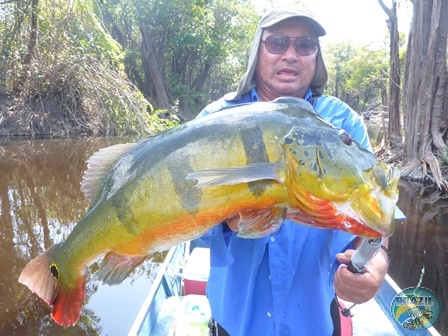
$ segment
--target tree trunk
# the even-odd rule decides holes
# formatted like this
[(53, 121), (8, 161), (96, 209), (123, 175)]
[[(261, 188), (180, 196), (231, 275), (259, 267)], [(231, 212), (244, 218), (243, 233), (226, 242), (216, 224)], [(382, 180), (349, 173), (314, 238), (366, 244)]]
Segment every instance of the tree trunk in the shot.
[(30, 38), (28, 44), (27, 51), (22, 62), (23, 67), (20, 71), (20, 74), (17, 80), (13, 85), (13, 90), (16, 94), (20, 94), (23, 90), (25, 83), (28, 78), (31, 67), (31, 63), (34, 50), (37, 44), (38, 24), (38, 18), (39, 0), (32, 0), (31, 7), (31, 15), (30, 34)]
[(389, 18), (387, 21), (390, 34), (390, 63), (389, 94), (389, 113), (388, 136), (389, 143), (392, 148), (402, 143), (400, 109), (400, 96), (401, 76), (399, 54), (399, 38), (396, 0), (392, 0), (392, 9), (385, 6), (382, 0), (378, 0), (380, 5)]
[(442, 158), (446, 163), (448, 160), (446, 138), (447, 107), (445, 95), (447, 90), (446, 86), (447, 80), (446, 54), (448, 25), (448, 0), (413, 0), (413, 15), (409, 37), (405, 71), (404, 96), (403, 102), (404, 108), (404, 129), (406, 136), (404, 147), (402, 177), (412, 179), (422, 180), (429, 177), (439, 188), (447, 186), (447, 182), (443, 179), (437, 157)]
[[(171, 105), (164, 83), (161, 71), (154, 51), (152, 38), (150, 33), (142, 22), (140, 25), (140, 29), (142, 37), (142, 45), (141, 52), (146, 71), (146, 83), (144, 92), (150, 97), (152, 98), (155, 109), (168, 109)], [(147, 90), (152, 92), (146, 92)]]

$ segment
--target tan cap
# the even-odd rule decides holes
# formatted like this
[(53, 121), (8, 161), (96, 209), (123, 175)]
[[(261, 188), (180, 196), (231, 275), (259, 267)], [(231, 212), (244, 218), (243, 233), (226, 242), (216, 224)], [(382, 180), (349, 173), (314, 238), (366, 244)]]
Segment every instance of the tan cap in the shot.
[(272, 26), (286, 19), (294, 18), (295, 17), (303, 19), (308, 22), (317, 36), (325, 36), (326, 32), (322, 25), (317, 22), (310, 14), (303, 10), (296, 8), (292, 6), (286, 7), (280, 7), (274, 8), (267, 12), (262, 18), (259, 24), (260, 28), (267, 28)]

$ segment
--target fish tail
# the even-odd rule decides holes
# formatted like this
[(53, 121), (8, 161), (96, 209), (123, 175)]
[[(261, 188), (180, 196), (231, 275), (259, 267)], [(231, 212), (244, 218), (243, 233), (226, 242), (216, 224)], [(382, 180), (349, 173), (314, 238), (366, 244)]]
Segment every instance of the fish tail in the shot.
[(64, 274), (60, 273), (60, 268), (53, 260), (55, 255), (60, 248), (61, 244), (56, 244), (29, 262), (19, 276), (19, 282), (27, 286), (31, 291), (35, 293), (48, 304), (52, 306), (52, 310), (51, 315), (55, 322), (63, 326), (75, 325), (79, 319), (85, 295), (85, 288), (86, 280), (84, 274), (80, 274), (74, 281), (70, 281), (76, 285), (70, 286), (64, 282)]

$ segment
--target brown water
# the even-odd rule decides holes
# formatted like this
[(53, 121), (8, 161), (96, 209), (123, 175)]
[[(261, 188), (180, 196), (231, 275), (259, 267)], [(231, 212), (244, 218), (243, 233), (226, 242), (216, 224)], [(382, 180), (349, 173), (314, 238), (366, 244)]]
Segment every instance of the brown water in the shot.
[(28, 261), (56, 242), (62, 241), (85, 212), (88, 203), (84, 201), (79, 187), (88, 157), (100, 148), (127, 140), (112, 138), (91, 138), (89, 139), (61, 139), (29, 141), (12, 141), (3, 140), (0, 144), (0, 268), (1, 272), (0, 285), (0, 335), (126, 335), (145, 297), (149, 290), (158, 266), (163, 259), (163, 255), (155, 255), (120, 285), (111, 287), (102, 284), (90, 276), (87, 285), (85, 306), (79, 323), (74, 327), (64, 329), (52, 321), (46, 304), (17, 281), (19, 274)]
[[(17, 281), (19, 274), (28, 261), (53, 244), (64, 239), (84, 213), (88, 205), (84, 200), (79, 187), (88, 157), (100, 148), (120, 142), (125, 142), (130, 139), (104, 138), (79, 139), (15, 140), (0, 139), (0, 335), (126, 335), (151, 285), (159, 264), (163, 259), (163, 255), (157, 254), (137, 269), (135, 273), (120, 285), (111, 287), (103, 285), (90, 276), (87, 283), (86, 300), (80, 321), (76, 326), (64, 329), (51, 320), (48, 306)], [(437, 199), (436, 194), (428, 195), (419, 193), (418, 186), (403, 185), (401, 189), (399, 205), (408, 218), (397, 230), (391, 239), (390, 247), (392, 256), (390, 274), (402, 289), (419, 284), (437, 292), (444, 305), (443, 313), (436, 326), (443, 335), (448, 333), (448, 201)]]

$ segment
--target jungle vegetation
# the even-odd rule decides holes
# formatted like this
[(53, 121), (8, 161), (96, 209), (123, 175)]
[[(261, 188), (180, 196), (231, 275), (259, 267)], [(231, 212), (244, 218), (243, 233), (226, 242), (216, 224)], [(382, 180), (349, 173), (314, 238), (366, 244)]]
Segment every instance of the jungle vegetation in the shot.
[[(153, 133), (191, 119), (208, 103), (235, 88), (245, 69), (251, 39), (263, 8), (248, 0), (99, 0), (67, 1), (55, 0), (0, 0), (0, 135), (58, 136)], [(413, 0), (413, 19), (408, 37), (397, 31), (397, 7), (406, 0), (377, 1), (388, 16), (389, 36), (384, 36), (384, 46), (357, 46), (349, 42), (321, 43), (330, 77), (327, 92), (344, 100), (355, 110), (368, 116), (374, 110), (389, 120), (380, 145), (381, 154), (395, 152), (389, 156), (391, 161), (398, 160), (403, 163), (403, 175), (413, 179), (431, 178), (439, 188), (447, 188), (443, 178), (448, 160), (447, 143), (448, 100), (446, 56), (448, 24), (448, 0)]]

